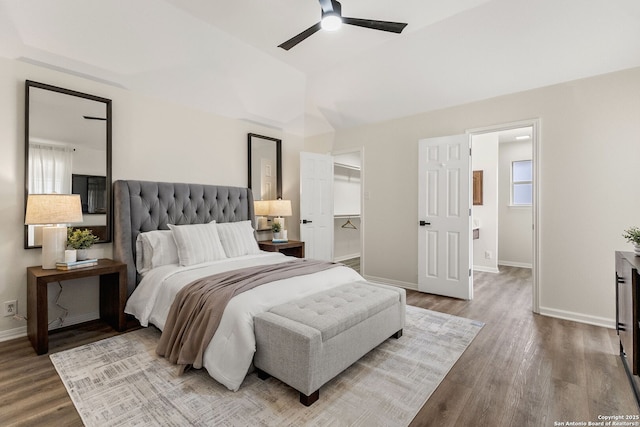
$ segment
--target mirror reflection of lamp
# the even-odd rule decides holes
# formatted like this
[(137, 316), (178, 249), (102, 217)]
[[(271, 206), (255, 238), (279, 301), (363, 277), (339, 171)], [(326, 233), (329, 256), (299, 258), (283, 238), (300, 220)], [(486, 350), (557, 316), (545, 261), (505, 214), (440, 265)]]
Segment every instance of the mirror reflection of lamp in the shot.
[(83, 220), (80, 196), (72, 194), (28, 194), (25, 218), (25, 225), (46, 225), (42, 230), (42, 269), (56, 269), (56, 263), (64, 260), (67, 238), (67, 229), (66, 224), (79, 222)]
[(273, 200), (269, 201), (269, 216), (274, 216), (273, 222), (281, 224), (281, 234), (282, 238), (278, 240), (286, 242), (287, 240), (287, 231), (285, 227), (285, 223), (283, 217), (292, 215), (291, 201), (279, 199), (280, 200)]
[(257, 230), (264, 230), (268, 228), (268, 221), (267, 217), (269, 214), (269, 200), (259, 200), (254, 202), (254, 208), (257, 221)]

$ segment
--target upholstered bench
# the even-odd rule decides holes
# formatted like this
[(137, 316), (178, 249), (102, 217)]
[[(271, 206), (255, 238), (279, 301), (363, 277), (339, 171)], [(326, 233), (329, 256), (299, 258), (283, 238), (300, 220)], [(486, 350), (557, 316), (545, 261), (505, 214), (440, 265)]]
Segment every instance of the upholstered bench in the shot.
[(400, 338), (405, 320), (406, 293), (404, 289), (365, 282), (356, 282), (347, 284), (278, 306), (256, 316), (254, 322), (256, 345), (254, 364), (262, 380), (272, 376), (289, 385), (300, 392), (300, 401), (308, 407), (318, 399), (320, 387), (390, 337)]

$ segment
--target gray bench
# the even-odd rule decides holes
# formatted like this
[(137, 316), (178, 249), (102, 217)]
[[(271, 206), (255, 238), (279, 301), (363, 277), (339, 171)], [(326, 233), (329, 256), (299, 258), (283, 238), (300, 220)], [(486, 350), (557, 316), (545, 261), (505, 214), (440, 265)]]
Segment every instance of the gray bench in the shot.
[(390, 337), (400, 338), (405, 320), (406, 295), (404, 289), (365, 282), (353, 282), (275, 307), (255, 317), (256, 352), (254, 358), (254, 364), (262, 380), (272, 376), (289, 385), (300, 392), (300, 401), (308, 407), (318, 399), (320, 387)]

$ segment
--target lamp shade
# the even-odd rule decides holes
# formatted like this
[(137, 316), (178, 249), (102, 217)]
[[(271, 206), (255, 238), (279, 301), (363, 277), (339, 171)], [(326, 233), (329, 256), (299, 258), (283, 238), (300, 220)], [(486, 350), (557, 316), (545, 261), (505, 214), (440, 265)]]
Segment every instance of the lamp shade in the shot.
[(255, 213), (256, 216), (265, 216), (269, 215), (269, 201), (265, 200), (260, 200), (258, 201), (254, 201), (254, 205)]
[(269, 216), (276, 216), (280, 217), (287, 216), (292, 216), (291, 200), (273, 200), (269, 202)]
[(30, 194), (28, 197), (25, 218), (25, 225), (50, 224), (62, 224), (78, 222), (82, 222), (83, 220), (80, 195), (72, 194)]

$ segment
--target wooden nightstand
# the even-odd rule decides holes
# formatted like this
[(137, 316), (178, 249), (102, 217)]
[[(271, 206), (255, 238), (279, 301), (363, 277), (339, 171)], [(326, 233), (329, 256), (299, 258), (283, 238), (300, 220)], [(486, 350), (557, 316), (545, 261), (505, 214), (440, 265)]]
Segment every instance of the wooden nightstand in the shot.
[(64, 271), (52, 269), (44, 269), (40, 266), (27, 267), (27, 334), (37, 354), (43, 354), (48, 352), (48, 304), (47, 293), (48, 283), (98, 276), (100, 277), (100, 318), (107, 322), (118, 331), (124, 330), (126, 326), (126, 320), (124, 309), (127, 296), (127, 271), (126, 264), (108, 259), (99, 259), (96, 266)]
[(282, 253), (286, 255), (301, 258), (305, 258), (304, 246), (304, 242), (300, 241), (290, 240), (285, 243), (275, 243), (269, 240), (263, 241), (258, 241), (259, 247), (262, 251), (278, 252)]

